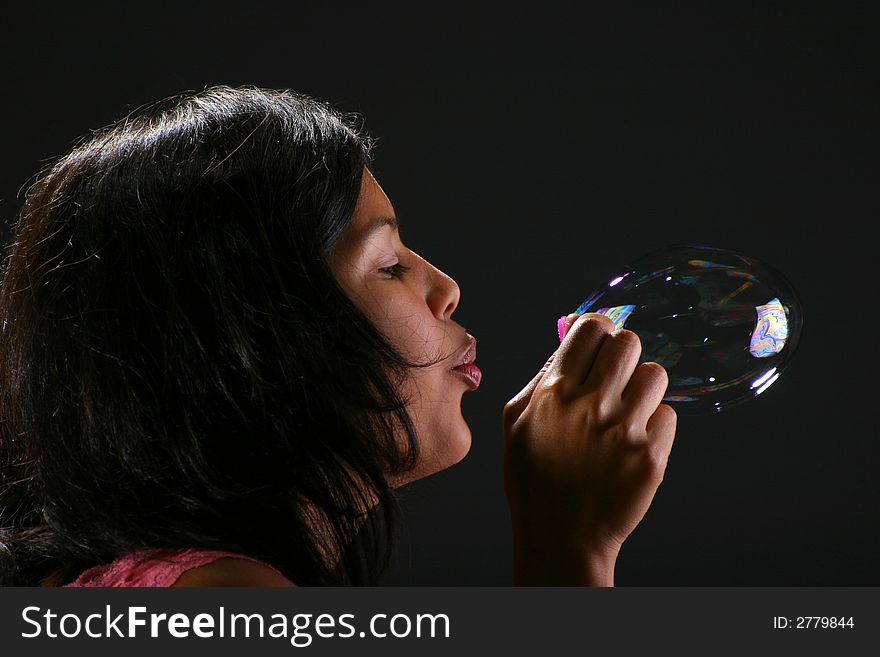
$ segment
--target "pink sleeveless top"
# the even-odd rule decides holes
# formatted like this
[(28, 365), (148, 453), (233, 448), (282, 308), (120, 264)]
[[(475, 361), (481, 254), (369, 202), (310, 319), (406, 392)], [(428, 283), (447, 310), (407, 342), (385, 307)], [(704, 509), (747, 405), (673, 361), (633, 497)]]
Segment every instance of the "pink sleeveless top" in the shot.
[(68, 587), (170, 587), (187, 571), (207, 564), (224, 557), (234, 557), (244, 559), (265, 565), (280, 573), (277, 569), (264, 562), (246, 555), (224, 551), (192, 548), (144, 548), (119, 557), (109, 564), (97, 565), (86, 570), (74, 581), (63, 586)]

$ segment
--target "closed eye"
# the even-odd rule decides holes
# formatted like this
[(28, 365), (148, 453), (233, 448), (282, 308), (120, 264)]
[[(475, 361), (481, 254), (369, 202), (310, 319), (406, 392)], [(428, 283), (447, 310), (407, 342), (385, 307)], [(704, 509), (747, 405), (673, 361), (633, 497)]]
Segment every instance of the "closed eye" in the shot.
[(410, 267), (405, 266), (398, 262), (391, 266), (384, 268), (379, 269), (379, 271), (386, 273), (395, 278), (402, 278), (402, 274), (410, 270)]

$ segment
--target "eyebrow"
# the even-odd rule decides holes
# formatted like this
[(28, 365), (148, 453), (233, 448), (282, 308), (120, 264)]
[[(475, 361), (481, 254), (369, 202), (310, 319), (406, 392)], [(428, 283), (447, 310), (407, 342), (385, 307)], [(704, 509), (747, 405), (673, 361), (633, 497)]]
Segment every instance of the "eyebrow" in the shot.
[(364, 232), (363, 239), (365, 240), (375, 233), (377, 231), (387, 225), (392, 227), (393, 231), (399, 231), (399, 221), (396, 217), (390, 216), (382, 216), (372, 221)]

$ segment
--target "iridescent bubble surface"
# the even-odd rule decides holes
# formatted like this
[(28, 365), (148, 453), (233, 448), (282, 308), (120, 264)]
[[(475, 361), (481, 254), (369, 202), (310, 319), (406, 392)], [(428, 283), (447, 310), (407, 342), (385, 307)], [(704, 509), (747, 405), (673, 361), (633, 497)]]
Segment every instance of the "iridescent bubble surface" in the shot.
[(599, 312), (613, 320), (617, 328), (625, 328), (636, 333), (642, 342), (641, 362), (654, 361), (664, 366), (669, 376), (669, 385), (664, 401), (672, 403), (679, 413), (696, 414), (717, 412), (758, 396), (777, 381), (796, 350), (803, 324), (803, 314), (800, 302), (788, 281), (770, 266), (751, 256), (702, 244), (689, 243), (670, 246), (642, 257), (609, 276), (572, 313)]

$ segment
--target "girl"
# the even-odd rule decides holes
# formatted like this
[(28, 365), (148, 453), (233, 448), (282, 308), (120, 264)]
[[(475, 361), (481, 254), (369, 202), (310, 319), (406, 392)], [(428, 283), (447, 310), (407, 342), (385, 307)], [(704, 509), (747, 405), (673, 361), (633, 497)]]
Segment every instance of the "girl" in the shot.
[[(0, 290), (0, 583), (7, 585), (140, 586), (264, 586), (374, 584), (387, 564), (398, 516), (393, 489), (459, 462), (467, 453), (472, 436), (459, 408), (462, 394), (479, 386), (475, 338), (452, 319), (461, 291), (452, 279), (404, 245), (392, 204), (370, 171), (370, 142), (353, 119), (314, 99), (288, 91), (220, 86), (162, 101), (95, 133), (42, 173), (29, 190), (10, 242)], [(644, 515), (663, 476), (675, 430), (675, 413), (661, 402), (667, 377), (658, 364), (638, 364), (639, 338), (598, 315), (568, 316), (566, 338), (538, 374), (503, 410), (505, 486), (513, 520), (514, 583), (611, 585), (620, 545)]]

